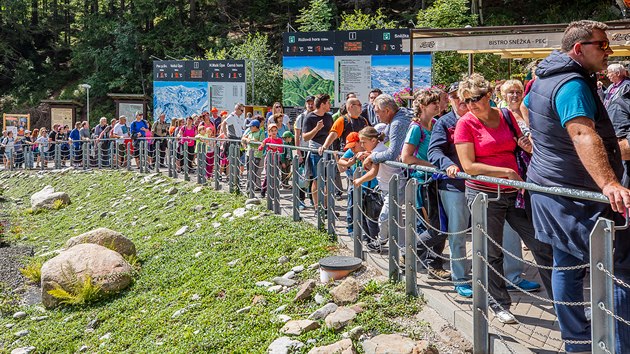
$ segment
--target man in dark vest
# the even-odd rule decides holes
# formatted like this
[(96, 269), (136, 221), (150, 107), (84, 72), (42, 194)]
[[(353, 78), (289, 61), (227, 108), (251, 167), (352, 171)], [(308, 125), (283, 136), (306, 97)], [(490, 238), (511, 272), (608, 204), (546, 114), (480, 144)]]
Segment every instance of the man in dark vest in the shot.
[[(609, 198), (610, 204), (574, 199), (535, 192), (531, 193), (532, 216), (537, 238), (552, 245), (555, 268), (552, 273), (554, 301), (583, 302), (584, 280), (586, 269), (581, 265), (589, 263), (589, 236), (599, 217), (615, 220), (619, 226), (624, 222), (621, 212), (630, 206), (630, 191), (619, 183), (623, 171), (619, 147), (613, 126), (597, 93), (597, 86), (593, 74), (606, 68), (608, 56), (612, 54), (606, 32), (607, 26), (603, 23), (584, 20), (570, 23), (563, 34), (561, 51), (555, 51), (539, 64), (536, 73), (538, 77), (526, 99), (534, 148), (533, 156), (528, 171), (528, 181), (547, 187), (564, 187), (601, 192)], [(591, 340), (591, 329), (582, 306), (569, 306), (556, 304), (555, 308), (567, 353), (591, 352), (591, 345), (577, 342)], [(630, 231), (617, 231), (614, 247), (614, 274), (625, 282), (630, 281)], [(630, 318), (630, 289), (615, 285), (615, 308), (610, 310), (625, 319)], [(617, 322), (616, 352), (626, 352), (630, 347), (630, 327)]]

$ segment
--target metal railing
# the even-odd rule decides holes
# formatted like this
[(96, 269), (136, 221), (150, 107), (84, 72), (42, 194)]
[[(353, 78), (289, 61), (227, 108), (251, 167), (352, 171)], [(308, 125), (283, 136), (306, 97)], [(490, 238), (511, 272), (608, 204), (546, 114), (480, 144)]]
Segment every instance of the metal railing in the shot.
[[(163, 172), (172, 177), (191, 181), (191, 174), (197, 184), (208, 185), (212, 183), (217, 191), (222, 188), (222, 182), (227, 182), (228, 191), (252, 198), (259, 192), (264, 196), (267, 208), (277, 214), (284, 213), (295, 221), (302, 220), (304, 213), (303, 207), (309, 197), (317, 193), (317, 202), (314, 206), (317, 228), (328, 233), (333, 240), (338, 238), (336, 226), (341, 224), (335, 194), (343, 191), (335, 182), (337, 151), (326, 150), (317, 165), (316, 178), (302, 168), (307, 162), (300, 163), (295, 151), (317, 154), (317, 149), (271, 144), (266, 147), (290, 152), (283, 155), (272, 150), (262, 154), (255, 152), (261, 142), (252, 142), (246, 150), (240, 140), (205, 138), (154, 138), (85, 140), (78, 142), (50, 142), (45, 146), (23, 145), (20, 153), (14, 152), (5, 159), (6, 169), (48, 170), (69, 167), (80, 169), (137, 169), (140, 173)], [(366, 250), (375, 225), (388, 230), (388, 273), (391, 280), (400, 281), (405, 276), (406, 292), (411, 295), (418, 295), (417, 277), (418, 263), (426, 267), (417, 248), (419, 222), (427, 230), (460, 237), (472, 232), (472, 252), (464, 257), (454, 258), (438, 254), (425, 244), (426, 251), (446, 261), (472, 260), (472, 279), (465, 282), (473, 286), (473, 344), (475, 353), (490, 353), (490, 329), (493, 329), (508, 350), (513, 351), (504, 339), (506, 332), (492, 324), (488, 317), (489, 300), (495, 302), (488, 290), (488, 274), (495, 274), (508, 284), (520, 289), (488, 262), (488, 239), (506, 255), (533, 267), (563, 270), (567, 268), (542, 266), (524, 259), (510, 252), (488, 235), (487, 221), (488, 193), (479, 193), (471, 204), (471, 228), (446, 232), (435, 228), (416, 207), (417, 190), (421, 184), (415, 179), (406, 180), (403, 174), (396, 174), (389, 182), (386, 203), (388, 210), (386, 217), (371, 218), (363, 206), (364, 191), (377, 192), (364, 186), (350, 188), (353, 200), (351, 209), (352, 241), (354, 256), (364, 259), (375, 256)], [(594, 353), (615, 353), (615, 321), (624, 325), (630, 325), (629, 321), (615, 314), (613, 292), (614, 285), (630, 288), (626, 283), (613, 275), (613, 241), (616, 231), (629, 226), (616, 226), (612, 220), (599, 219), (591, 234), (590, 264), (579, 265), (571, 269), (590, 268), (590, 302), (560, 302), (524, 291), (525, 295), (546, 303), (573, 306), (591, 305), (592, 311), (592, 341), (564, 341), (573, 344), (590, 344)], [(458, 172), (457, 178), (490, 183), (571, 198), (607, 203), (608, 199), (599, 193), (554, 187), (550, 188), (528, 183), (484, 176), (473, 176)], [(386, 165), (403, 170), (416, 170), (428, 175), (446, 173), (433, 168), (388, 161)], [(544, 336), (528, 325), (519, 322), (530, 334)], [(357, 168), (353, 178), (358, 178), (362, 172)], [(400, 264), (400, 253), (404, 253), (404, 264)], [(289, 208), (281, 208), (283, 199), (288, 204)], [(441, 278), (456, 285), (463, 283)], [(318, 190), (310, 190), (315, 181)]]

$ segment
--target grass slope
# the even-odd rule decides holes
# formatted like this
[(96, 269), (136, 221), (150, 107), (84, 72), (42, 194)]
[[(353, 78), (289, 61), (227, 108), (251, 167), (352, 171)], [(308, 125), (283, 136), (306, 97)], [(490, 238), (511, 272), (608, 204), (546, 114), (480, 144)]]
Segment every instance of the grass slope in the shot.
[[(140, 184), (144, 176), (125, 172), (98, 172), (12, 177), (6, 172), (0, 172), (0, 183), (5, 186), (4, 196), (24, 200), (24, 206), (9, 210), (12, 226), (8, 236), (10, 242), (35, 246), (36, 258), (43, 261), (54, 256), (47, 251), (60, 249), (68, 238), (98, 227), (107, 227), (121, 232), (135, 242), (142, 269), (134, 284), (127, 290), (109, 299), (81, 307), (65, 307), (44, 312), (40, 306), (21, 308), (29, 314), (25, 320), (14, 320), (10, 315), (19, 308), (4, 304), (0, 325), (0, 352), (28, 345), (36, 346), (38, 352), (75, 352), (85, 344), (91, 352), (177, 353), (200, 352), (264, 352), (271, 341), (280, 336), (278, 331), (282, 324), (272, 322), (273, 310), (288, 303), (285, 313), (296, 319), (304, 318), (319, 306), (312, 302), (292, 304), (296, 289), (283, 294), (271, 294), (266, 289), (254, 286), (256, 282), (282, 275), (296, 265), (308, 266), (334, 251), (336, 245), (310, 225), (271, 215), (253, 221), (249, 218), (265, 211), (260, 207), (232, 221), (222, 218), (222, 214), (243, 206), (244, 198), (204, 188), (200, 193), (192, 194), (194, 186), (159, 176), (164, 182)], [(400, 285), (370, 283), (362, 297), (367, 310), (359, 315), (355, 322), (376, 333), (390, 333), (401, 328), (393, 318), (413, 315), (419, 310), (420, 302), (404, 296)], [(48, 184), (70, 195), (73, 204), (59, 210), (34, 214), (27, 211), (30, 195)], [(323, 328), (298, 337), (305, 342), (308, 338), (317, 338), (316, 345), (328, 344), (340, 339), (340, 335)], [(250, 305), (257, 295), (264, 296), (266, 303), (255, 304), (249, 313), (237, 314), (237, 310)], [(163, 192), (172, 186), (180, 190), (173, 200)], [(100, 324), (94, 331), (86, 331), (87, 324), (97, 317)], [(189, 231), (180, 237), (173, 234), (183, 225), (189, 225)], [(316, 271), (303, 271), (298, 278), (317, 277)], [(14, 333), (25, 329), (31, 332), (17, 341)], [(292, 261), (278, 265), (278, 257), (288, 255)], [(45, 321), (31, 321), (29, 317), (48, 315)], [(317, 290), (328, 297), (328, 288), (322, 285)], [(191, 211), (198, 203), (205, 206), (201, 212)], [(184, 313), (173, 319), (173, 313), (183, 309)], [(100, 340), (107, 333), (111, 333), (111, 339)], [(8, 298), (5, 288), (0, 300)], [(10, 323), (16, 324), (9, 330), (4, 327)], [(238, 259), (234, 267), (226, 264)], [(304, 353), (315, 345), (304, 347)], [(114, 213), (102, 217), (105, 211)], [(219, 206), (211, 211), (212, 203)], [(200, 299), (191, 300), (196, 293)], [(214, 222), (222, 223), (217, 229)]]

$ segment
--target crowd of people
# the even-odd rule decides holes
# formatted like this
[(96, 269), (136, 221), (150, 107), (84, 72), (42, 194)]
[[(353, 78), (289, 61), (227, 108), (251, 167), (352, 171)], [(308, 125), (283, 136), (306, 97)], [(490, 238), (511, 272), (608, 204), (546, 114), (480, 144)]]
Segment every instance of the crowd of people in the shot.
[[(50, 132), (41, 127), (18, 138), (5, 131), (0, 141), (5, 167), (45, 165), (59, 148), (62, 160), (80, 166), (83, 162), (83, 143), (92, 142), (87, 152), (95, 158), (99, 150), (116, 151), (116, 159), (102, 162), (125, 165), (130, 158), (137, 160), (144, 141), (147, 145), (149, 165), (164, 164), (170, 137), (175, 141), (177, 170), (195, 168), (197, 156), (205, 156), (206, 173), (209, 178), (217, 167), (222, 175), (227, 173), (227, 150), (236, 143), (241, 173), (248, 164), (253, 167), (253, 189), (265, 197), (268, 182), (264, 172), (265, 160), (278, 155), (282, 188), (289, 188), (293, 157), (297, 156), (297, 170), (303, 180), (298, 191), (300, 210), (327, 204), (317, 199), (318, 163), (329, 150), (337, 151), (328, 158), (335, 160), (339, 171), (332, 186), (338, 198), (343, 190), (340, 174), (347, 173), (347, 232), (354, 234), (352, 206), (354, 189), (361, 188), (363, 217), (360, 230), (370, 252), (384, 252), (389, 238), (388, 222), (403, 215), (391, 215), (387, 199), (392, 192), (402, 201), (404, 188), (389, 190), (390, 177), (397, 175), (401, 185), (413, 178), (419, 185), (415, 204), (419, 218), (414, 236), (398, 232), (399, 253), (405, 258), (405, 237), (414, 237), (420, 259), (431, 278), (451, 278), (458, 296), (472, 298), (470, 266), (466, 260), (466, 230), (470, 224), (470, 206), (480, 192), (488, 195), (487, 227), (488, 245), (488, 291), (491, 309), (501, 323), (515, 323), (509, 291), (540, 291), (541, 283), (523, 277), (522, 249), (528, 248), (539, 266), (540, 279), (549, 297), (556, 301), (555, 308), (567, 352), (590, 352), (590, 345), (579, 342), (590, 339), (589, 311), (581, 306), (567, 306), (566, 302), (583, 302), (583, 280), (587, 270), (577, 266), (589, 262), (589, 235), (599, 216), (623, 222), (623, 211), (630, 206), (630, 169), (630, 80), (625, 66), (607, 63), (611, 51), (603, 23), (579, 20), (570, 24), (564, 32), (561, 49), (532, 64), (531, 78), (525, 82), (514, 79), (492, 83), (475, 73), (445, 88), (424, 89), (414, 94), (410, 108), (400, 107), (393, 97), (376, 88), (370, 91), (368, 102), (362, 103), (356, 94), (348, 93), (341, 108), (332, 115), (330, 95), (306, 96), (304, 111), (292, 122), (277, 102), (266, 116), (246, 114), (244, 105), (236, 104), (232, 113), (215, 109), (168, 122), (162, 113), (153, 124), (137, 113), (129, 125), (125, 116), (108, 121), (104, 116), (92, 130), (86, 122), (77, 123), (72, 131), (68, 126), (54, 126)], [(458, 172), (536, 183), (543, 186), (557, 186), (602, 192), (611, 200), (609, 205), (519, 189), (503, 185), (457, 178)], [(630, 245), (624, 229), (615, 237), (615, 276), (627, 283), (630, 278)], [(618, 315), (629, 319), (628, 289), (615, 283), (615, 310)], [(444, 176), (391, 166), (386, 161), (431, 167), (444, 171)], [(630, 347), (630, 329), (617, 322), (617, 350)], [(451, 257), (450, 272), (444, 268), (442, 254), (448, 243)], [(608, 85), (593, 76), (607, 69)], [(219, 144), (219, 166), (215, 166), (215, 144)], [(33, 152), (25, 159), (25, 146)], [(207, 138), (228, 139), (221, 143)]]

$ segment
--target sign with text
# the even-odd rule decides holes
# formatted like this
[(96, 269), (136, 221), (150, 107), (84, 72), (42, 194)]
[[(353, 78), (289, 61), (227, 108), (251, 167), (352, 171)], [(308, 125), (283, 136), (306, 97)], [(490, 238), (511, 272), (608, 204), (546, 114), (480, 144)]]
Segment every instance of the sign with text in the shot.
[(9, 114), (3, 113), (3, 130), (12, 131), (15, 137), (19, 136), (23, 136), (25, 131), (30, 129), (30, 114)]

